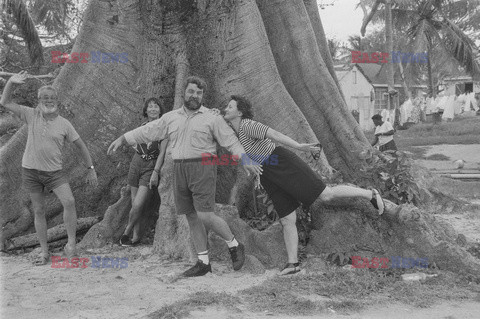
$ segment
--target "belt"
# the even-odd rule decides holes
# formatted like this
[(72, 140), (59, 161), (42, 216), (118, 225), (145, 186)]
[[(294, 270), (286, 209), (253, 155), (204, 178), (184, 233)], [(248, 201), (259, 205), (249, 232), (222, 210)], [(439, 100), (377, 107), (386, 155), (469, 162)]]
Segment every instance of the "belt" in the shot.
[(136, 152), (143, 160), (148, 161), (155, 159), (159, 158), (158, 157), (158, 154), (144, 154), (137, 152)]
[(174, 163), (180, 163), (197, 162), (202, 162), (202, 158), (190, 158), (188, 159), (174, 159)]

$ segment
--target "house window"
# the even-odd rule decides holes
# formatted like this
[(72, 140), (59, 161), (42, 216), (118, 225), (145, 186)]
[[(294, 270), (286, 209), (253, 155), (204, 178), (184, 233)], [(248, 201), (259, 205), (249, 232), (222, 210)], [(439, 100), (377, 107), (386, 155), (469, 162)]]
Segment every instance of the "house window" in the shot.
[(353, 84), (357, 84), (357, 71), (353, 71)]
[(383, 89), (384, 88), (376, 88), (375, 91), (375, 98), (374, 113), (376, 114), (380, 112), (381, 112), (382, 109), (386, 109), (387, 107), (387, 100), (388, 96), (383, 93), (387, 93), (387, 88)]

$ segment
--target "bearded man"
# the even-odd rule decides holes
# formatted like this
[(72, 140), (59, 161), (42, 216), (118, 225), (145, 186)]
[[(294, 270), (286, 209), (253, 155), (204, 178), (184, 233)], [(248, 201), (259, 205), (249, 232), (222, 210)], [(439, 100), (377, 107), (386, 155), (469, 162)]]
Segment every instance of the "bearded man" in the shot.
[[(202, 156), (211, 156), (216, 154), (217, 143), (226, 148), (235, 156), (240, 159), (245, 152), (234, 132), (222, 118), (209, 111), (202, 103), (204, 94), (207, 86), (204, 80), (198, 77), (192, 76), (187, 78), (184, 87), (184, 103), (182, 107), (167, 113), (159, 119), (126, 133), (113, 142), (108, 149), (109, 156), (125, 142), (131, 145), (162, 140), (168, 138), (174, 162), (174, 195), (177, 214), (185, 215), (189, 225), (190, 232), (198, 257), (197, 263), (183, 274), (187, 277), (202, 276), (211, 271), (207, 247), (207, 231), (211, 229), (226, 241), (230, 252), (234, 270), (239, 270), (243, 265), (245, 259), (244, 245), (237, 242), (228, 225), (223, 219), (214, 214), (217, 170), (216, 165), (202, 165)], [(261, 174), (261, 169), (260, 165), (242, 165), (248, 173)]]
[(0, 107), (4, 107), (16, 115), (27, 124), (28, 134), (26, 146), (22, 161), (22, 181), (24, 189), (29, 193), (34, 212), (34, 224), (41, 248), (41, 255), (35, 260), (35, 265), (46, 265), (50, 259), (47, 241), (47, 224), (45, 214), (45, 203), (46, 191), (53, 192), (58, 198), (64, 209), (63, 215), (68, 237), (68, 241), (64, 249), (67, 257), (75, 256), (76, 240), (76, 228), (77, 216), (74, 197), (67, 179), (63, 171), (62, 154), (65, 141), (72, 143), (77, 147), (85, 163), (88, 170), (86, 181), (95, 188), (98, 184), (97, 177), (88, 149), (69, 121), (58, 114), (58, 98), (56, 89), (52, 86), (43, 86), (38, 91), (39, 104), (36, 108), (32, 108), (11, 102), (11, 93), (13, 84), (22, 84), (30, 76), (25, 72), (20, 72), (9, 79), (5, 87), (0, 103)]

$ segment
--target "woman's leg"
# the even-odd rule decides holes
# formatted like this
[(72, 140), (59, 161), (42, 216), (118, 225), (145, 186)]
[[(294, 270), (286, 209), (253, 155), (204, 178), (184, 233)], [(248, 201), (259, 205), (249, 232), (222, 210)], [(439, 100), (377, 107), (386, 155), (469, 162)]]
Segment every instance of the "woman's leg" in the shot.
[(327, 186), (324, 191), (319, 195), (320, 199), (324, 202), (328, 202), (336, 199), (347, 198), (363, 198), (369, 200), (372, 198), (372, 191), (352, 186), (344, 185), (332, 186), (334, 187)]
[(280, 219), (280, 222), (283, 227), (284, 240), (286, 247), (288, 259), (288, 263), (292, 263), (293, 264), (298, 263), (298, 234), (296, 224), (296, 211), (293, 212), (286, 216)]
[[(141, 215), (143, 208), (145, 202), (148, 195), (149, 190), (147, 186), (140, 185), (139, 188), (132, 188), (132, 207), (129, 213), (129, 221), (124, 233), (124, 235), (129, 235)], [(139, 238), (133, 238), (132, 237), (132, 242), (136, 242), (134, 241)], [(134, 233), (134, 237), (139, 235), (137, 234)]]
[(327, 186), (323, 192), (321, 193), (319, 197), (322, 202), (328, 202), (336, 199), (347, 198), (363, 198), (369, 200), (372, 204), (378, 211), (380, 215), (383, 214), (385, 207), (383, 200), (377, 190), (370, 190), (364, 189), (357, 187), (345, 185), (340, 185), (331, 187)]

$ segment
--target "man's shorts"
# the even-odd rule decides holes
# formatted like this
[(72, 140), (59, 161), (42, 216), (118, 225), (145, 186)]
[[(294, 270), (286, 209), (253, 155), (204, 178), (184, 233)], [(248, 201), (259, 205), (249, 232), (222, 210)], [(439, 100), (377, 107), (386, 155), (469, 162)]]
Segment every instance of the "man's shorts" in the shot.
[(23, 186), (27, 191), (29, 193), (41, 193), (46, 190), (50, 192), (62, 185), (68, 183), (68, 182), (64, 175), (62, 170), (54, 171), (43, 171), (32, 169), (22, 168), (22, 176)]
[(146, 161), (137, 153), (135, 153), (130, 164), (128, 175), (127, 182), (129, 186), (138, 188), (140, 186), (147, 186), (150, 181), (151, 176), (154, 171), (155, 166), (157, 158)]
[(177, 214), (187, 214), (195, 212), (213, 212), (215, 207), (215, 202), (216, 182), (217, 172), (216, 165), (202, 165), (202, 158), (197, 159), (174, 160), (174, 195)]
[(279, 146), (271, 153), (278, 156), (278, 165), (263, 165), (263, 173), (260, 177), (261, 184), (265, 189), (271, 199), (280, 218), (287, 216), (302, 204), (308, 207), (313, 203), (324, 190), (326, 186), (318, 175), (302, 160), (294, 153), (284, 148)]
[(395, 144), (394, 140), (392, 140), (386, 143), (387, 144), (381, 145), (379, 146), (379, 150), (382, 152), (389, 150), (393, 150), (397, 151), (396, 142)]

